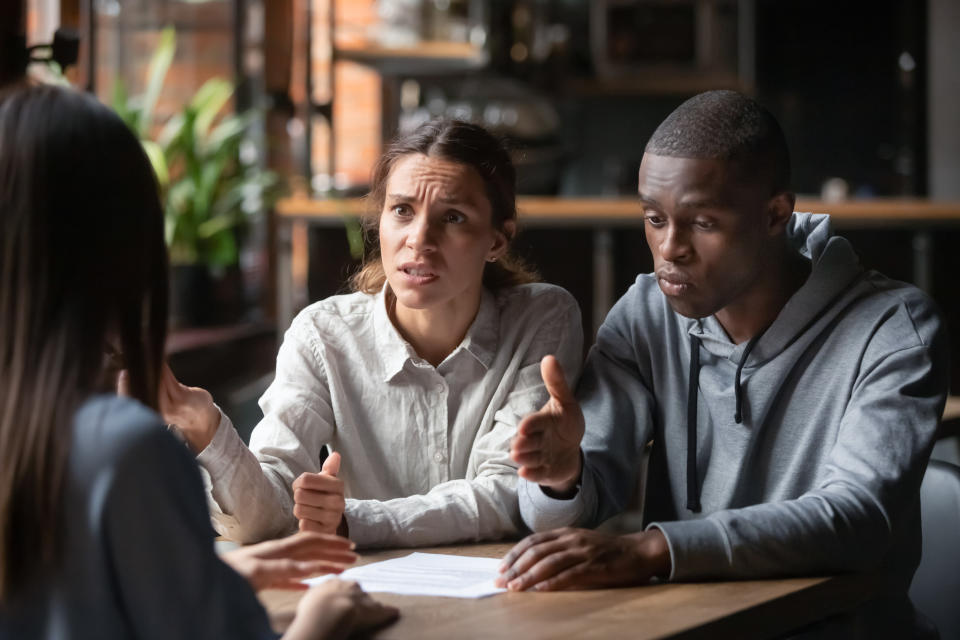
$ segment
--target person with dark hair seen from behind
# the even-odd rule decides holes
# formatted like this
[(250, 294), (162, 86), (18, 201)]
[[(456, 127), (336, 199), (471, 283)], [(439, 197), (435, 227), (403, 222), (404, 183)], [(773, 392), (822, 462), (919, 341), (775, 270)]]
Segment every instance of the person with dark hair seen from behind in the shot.
[[(655, 272), (639, 276), (602, 324), (574, 395), (555, 360), (545, 359), (541, 372), (552, 396), (542, 409), (521, 421), (511, 452), (520, 467), (519, 499), (524, 520), (536, 533), (517, 544), (502, 561), (500, 583), (518, 591), (642, 584), (654, 577), (664, 580), (739, 579), (861, 571), (876, 572), (878, 588), (861, 609), (809, 629), (815, 635), (835, 633), (842, 637), (918, 637), (930, 629), (908, 600), (907, 591), (920, 557), (919, 489), (945, 400), (948, 370), (945, 329), (932, 301), (917, 288), (863, 269), (848, 241), (831, 233), (829, 216), (793, 212), (788, 149), (781, 129), (771, 114), (753, 100), (732, 91), (712, 91), (687, 100), (661, 124), (647, 144), (639, 171), (639, 199)], [(567, 526), (593, 527), (624, 510), (637, 482), (638, 465), (651, 443), (641, 532), (619, 536)]]
[[(211, 479), (210, 499), (216, 529), (228, 538), (253, 542), (297, 529), (348, 534), (360, 546), (416, 546), (498, 538), (518, 534), (522, 527), (516, 493), (516, 467), (509, 455), (509, 444), (520, 418), (543, 404), (549, 396), (539, 376), (539, 360), (552, 353), (574, 377), (581, 363), (582, 335), (579, 308), (570, 294), (558, 287), (540, 283), (508, 252), (516, 231), (515, 170), (501, 143), (484, 129), (464, 122), (441, 120), (427, 123), (391, 144), (374, 169), (368, 226), (378, 240), (352, 283), (355, 293), (330, 297), (307, 307), (293, 320), (278, 354), (275, 380), (259, 402), (265, 413), (246, 447), (205, 390), (181, 386), (168, 371), (161, 406), (168, 421), (178, 426)], [(321, 464), (321, 449), (327, 444), (334, 452)]]
[[(229, 552), (220, 560), (215, 552), (200, 474), (186, 447), (166, 430), (156, 410), (166, 334), (167, 266), (162, 210), (152, 169), (139, 143), (119, 117), (89, 95), (58, 87), (41, 86), (11, 90), (0, 101), (0, 638), (191, 638), (276, 638), (253, 590), (270, 587), (305, 588), (299, 579), (318, 572), (337, 572), (356, 558), (346, 538), (309, 532)], [(355, 584), (332, 579), (305, 594), (285, 638), (336, 638), (390, 622), (397, 611), (374, 602)], [(114, 395), (117, 353), (122, 359), (129, 398)]]

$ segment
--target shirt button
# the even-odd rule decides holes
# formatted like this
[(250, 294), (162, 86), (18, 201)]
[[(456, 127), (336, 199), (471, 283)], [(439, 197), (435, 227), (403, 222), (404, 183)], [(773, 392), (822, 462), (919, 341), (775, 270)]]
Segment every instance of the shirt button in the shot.
[(445, 388), (443, 384), (442, 383), (438, 383), (435, 387), (435, 389), (436, 393), (440, 394), (444, 392)]
[(445, 457), (443, 453), (438, 451), (434, 454), (434, 460), (438, 463), (442, 463), (445, 461)]

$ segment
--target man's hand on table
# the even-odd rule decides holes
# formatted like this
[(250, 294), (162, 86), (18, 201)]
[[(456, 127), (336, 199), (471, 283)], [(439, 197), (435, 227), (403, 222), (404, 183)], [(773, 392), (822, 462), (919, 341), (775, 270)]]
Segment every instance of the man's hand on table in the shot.
[(517, 434), (512, 440), (510, 453), (513, 460), (520, 465), (518, 475), (523, 478), (539, 484), (555, 497), (565, 496), (575, 489), (581, 473), (580, 443), (585, 431), (584, 418), (579, 405), (567, 384), (560, 363), (552, 356), (545, 356), (541, 362), (541, 375), (550, 397), (546, 404), (538, 411), (525, 417), (517, 426)]
[(306, 589), (308, 585), (302, 584), (301, 579), (320, 573), (339, 573), (356, 560), (356, 554), (352, 551), (353, 543), (338, 536), (308, 532), (301, 532), (288, 537), (247, 546), (222, 554), (221, 558), (248, 581), (256, 591), (269, 588)]
[(596, 588), (637, 585), (646, 583), (653, 577), (667, 577), (671, 569), (669, 550), (665, 537), (659, 529), (619, 536), (583, 529), (565, 528), (531, 535), (520, 542), (505, 556), (500, 566), (501, 576), (496, 580), (497, 585), (514, 591), (527, 590), (545, 591), (550, 590)]

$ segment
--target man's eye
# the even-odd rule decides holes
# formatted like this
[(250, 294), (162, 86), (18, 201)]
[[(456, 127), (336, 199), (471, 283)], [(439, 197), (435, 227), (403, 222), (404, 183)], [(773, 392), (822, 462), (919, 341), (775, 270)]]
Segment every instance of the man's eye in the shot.
[(661, 216), (653, 214), (645, 214), (645, 221), (651, 225), (655, 227), (660, 226), (664, 223), (664, 219)]

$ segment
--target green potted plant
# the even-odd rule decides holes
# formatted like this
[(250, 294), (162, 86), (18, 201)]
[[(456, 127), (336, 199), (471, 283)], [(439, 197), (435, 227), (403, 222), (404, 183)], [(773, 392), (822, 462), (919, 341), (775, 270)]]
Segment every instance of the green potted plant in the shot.
[(229, 290), (242, 298), (238, 266), (240, 244), (252, 218), (273, 205), (282, 190), (277, 174), (260, 168), (255, 147), (249, 140), (249, 130), (258, 115), (252, 110), (237, 115), (226, 111), (234, 90), (233, 84), (222, 78), (212, 78), (203, 84), (183, 107), (158, 128), (154, 121), (154, 110), (176, 50), (175, 30), (166, 28), (148, 66), (147, 86), (143, 96), (130, 97), (120, 79), (114, 86), (113, 107), (140, 139), (157, 175), (165, 210), (165, 232), (172, 268), (171, 306), (173, 325), (178, 326), (204, 324), (223, 320), (212, 309), (218, 297), (214, 282), (220, 281), (220, 291)]

